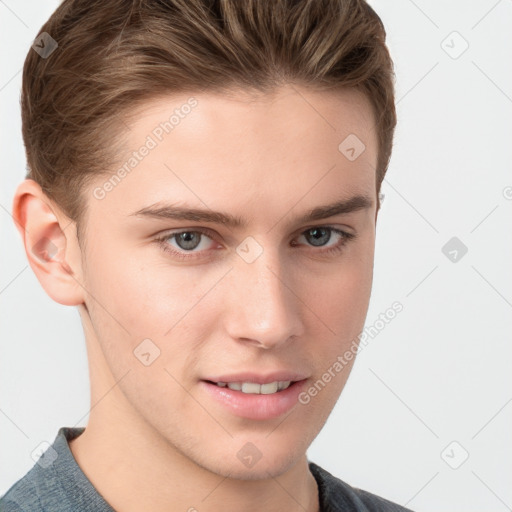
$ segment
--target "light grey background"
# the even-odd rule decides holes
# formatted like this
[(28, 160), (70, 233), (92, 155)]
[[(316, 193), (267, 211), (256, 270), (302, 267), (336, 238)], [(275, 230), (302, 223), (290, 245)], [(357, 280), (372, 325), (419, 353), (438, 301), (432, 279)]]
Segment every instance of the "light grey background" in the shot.
[[(370, 2), (384, 21), (397, 76), (397, 105), (399, 120), (391, 164), (382, 191), (385, 197), (378, 221), (374, 285), (366, 326), (381, 326), (375, 321), (398, 300), (405, 309), (375, 335), (360, 354), (344, 392), (324, 428), (307, 453), (309, 458), (343, 480), (419, 511), (499, 512), (512, 509), (512, 270), (512, 138), (512, 1), (374, 0)], [(19, 99), (22, 63), (35, 35), (59, 2), (0, 0), (1, 199), (0, 205), (0, 495), (32, 466), (31, 452), (43, 441), (52, 442), (60, 426), (86, 425), (89, 405), (88, 375), (84, 340), (77, 310), (51, 302), (32, 273), (10, 214), (15, 186), (23, 179), (26, 165), (20, 130)], [(441, 248), (455, 236), (469, 249), (457, 262), (450, 261)]]

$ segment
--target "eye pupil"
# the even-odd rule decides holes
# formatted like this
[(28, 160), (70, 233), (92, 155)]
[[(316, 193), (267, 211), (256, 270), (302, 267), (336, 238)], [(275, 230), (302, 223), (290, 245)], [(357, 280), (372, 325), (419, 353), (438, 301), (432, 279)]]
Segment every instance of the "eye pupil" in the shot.
[(330, 237), (330, 228), (313, 228), (309, 230), (308, 229), (306, 237), (310, 234), (312, 234), (312, 238), (309, 241), (315, 246), (320, 246), (324, 244), (329, 241)]
[(200, 241), (200, 233), (194, 232), (183, 232), (176, 235), (176, 241), (180, 248), (186, 250), (190, 250), (195, 248), (199, 245)]

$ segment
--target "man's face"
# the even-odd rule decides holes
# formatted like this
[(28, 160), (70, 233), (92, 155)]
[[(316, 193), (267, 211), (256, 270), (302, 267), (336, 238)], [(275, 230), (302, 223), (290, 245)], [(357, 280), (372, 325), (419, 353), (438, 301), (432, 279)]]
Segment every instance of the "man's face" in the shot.
[[(204, 93), (176, 95), (148, 102), (134, 117), (126, 136), (126, 152), (107, 177), (98, 177), (87, 189), (88, 211), (82, 274), (87, 310), (81, 310), (90, 351), (93, 391), (112, 381), (119, 383), (108, 395), (117, 399), (114, 412), (99, 405), (90, 415), (110, 414), (110, 421), (129, 422), (206, 469), (236, 478), (262, 478), (281, 473), (298, 461), (321, 429), (334, 406), (349, 375), (353, 359), (340, 368), (334, 364), (352, 346), (364, 327), (372, 284), (376, 212), (375, 166), (377, 159), (377, 145), (370, 103), (354, 90), (330, 93), (287, 87), (256, 99), (239, 91), (231, 97)], [(263, 388), (268, 394), (248, 394), (206, 382), (247, 372), (254, 374), (235, 381), (302, 380), (274, 394), (272, 384)], [(303, 220), (312, 210), (356, 196), (367, 196), (370, 207)], [(195, 216), (180, 220), (164, 210), (168, 206), (224, 213), (240, 221), (238, 226)], [(142, 210), (158, 208), (162, 215), (136, 214)], [(171, 129), (161, 123), (169, 120), (177, 108)], [(284, 372), (284, 378), (272, 378), (273, 372)], [(116, 172), (128, 161), (124, 172)]]

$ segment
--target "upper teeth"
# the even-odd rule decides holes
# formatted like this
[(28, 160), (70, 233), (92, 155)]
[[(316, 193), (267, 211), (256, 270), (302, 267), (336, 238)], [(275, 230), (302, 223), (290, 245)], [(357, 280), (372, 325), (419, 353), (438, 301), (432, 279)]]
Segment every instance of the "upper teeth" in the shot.
[(263, 384), (254, 383), (250, 382), (231, 382), (227, 383), (223, 382), (217, 382), (216, 384), (221, 387), (226, 387), (226, 386), (230, 389), (240, 391), (244, 393), (257, 394), (270, 394), (286, 389), (291, 385), (291, 381), (274, 381), (274, 382)]

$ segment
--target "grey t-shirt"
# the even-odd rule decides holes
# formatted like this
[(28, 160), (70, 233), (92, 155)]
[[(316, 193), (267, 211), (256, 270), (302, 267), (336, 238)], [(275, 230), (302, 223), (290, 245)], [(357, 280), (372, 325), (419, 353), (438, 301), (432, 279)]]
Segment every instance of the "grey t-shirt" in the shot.
[[(67, 443), (85, 431), (83, 427), (79, 428), (61, 427), (54, 441), (30, 471), (13, 485), (0, 500), (0, 512), (114, 512), (114, 510), (94, 487), (79, 467)], [(350, 486), (309, 460), (309, 467), (318, 484), (320, 505), (321, 512), (411, 512), (410, 510), (367, 492)]]

